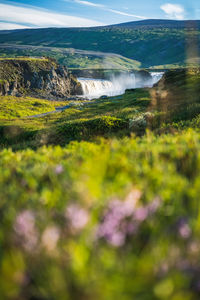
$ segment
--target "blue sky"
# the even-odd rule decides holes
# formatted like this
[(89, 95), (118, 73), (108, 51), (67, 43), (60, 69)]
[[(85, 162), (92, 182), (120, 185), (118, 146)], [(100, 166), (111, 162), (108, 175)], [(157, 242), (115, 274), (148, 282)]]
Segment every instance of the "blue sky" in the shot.
[(0, 0), (0, 29), (32, 28), (45, 27), (73, 27), (92, 26), (112, 24), (153, 18), (166, 19), (175, 19), (179, 20), (190, 19), (200, 19), (200, 0), (180, 0), (175, 1), (155, 0), (76, 0), (16, 0), (2, 1)]

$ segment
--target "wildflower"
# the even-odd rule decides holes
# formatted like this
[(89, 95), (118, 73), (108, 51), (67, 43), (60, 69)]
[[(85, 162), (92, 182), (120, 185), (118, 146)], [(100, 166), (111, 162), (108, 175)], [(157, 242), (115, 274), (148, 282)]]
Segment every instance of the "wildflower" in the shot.
[(189, 226), (186, 218), (180, 218), (177, 223), (177, 227), (178, 233), (179, 234), (181, 238), (186, 239), (188, 239), (191, 235), (191, 228)]
[(142, 222), (143, 221), (148, 217), (148, 208), (146, 207), (141, 207), (139, 208), (135, 211), (134, 216), (135, 220)]
[(114, 246), (118, 247), (122, 246), (125, 242), (127, 236), (136, 233), (138, 229), (140, 224), (150, 216), (156, 212), (160, 204), (160, 200), (158, 198), (154, 199), (151, 203), (145, 206), (141, 206), (137, 208), (137, 203), (141, 196), (141, 192), (138, 190), (134, 190), (126, 197), (125, 201), (115, 200), (111, 201), (105, 214), (103, 220), (99, 225), (97, 229), (97, 238), (103, 238), (110, 244)]
[(72, 204), (67, 207), (65, 215), (69, 222), (72, 229), (79, 230), (83, 229), (85, 227), (89, 220), (89, 215), (87, 211), (78, 205), (76, 204)]
[(141, 192), (137, 190), (133, 190), (126, 198), (125, 201), (114, 200), (110, 203), (107, 211), (104, 217), (103, 221), (99, 226), (97, 232), (97, 238), (105, 238), (109, 244), (113, 246), (118, 247), (122, 246), (125, 242), (127, 234), (133, 233), (136, 229), (136, 227), (132, 220), (137, 202), (141, 196)]
[(184, 223), (186, 224), (181, 224), (178, 231), (179, 231), (180, 236), (184, 239), (185, 239), (189, 238), (191, 234), (191, 230), (188, 224)]
[(62, 173), (63, 173), (64, 169), (62, 165), (57, 165), (55, 169), (55, 173), (58, 175)]
[(125, 241), (125, 234), (124, 234), (121, 232), (116, 232), (108, 238), (109, 243), (113, 246), (115, 247), (119, 247), (124, 245)]
[(42, 239), (41, 239), (43, 247), (49, 252), (53, 252), (56, 248), (60, 235), (60, 233), (59, 229), (55, 226), (51, 226), (46, 228), (42, 235)]
[(35, 227), (35, 217), (32, 211), (28, 210), (25, 210), (18, 215), (15, 221), (14, 228), (15, 231), (20, 238), (20, 240), (25, 248), (28, 250), (32, 250), (37, 244), (38, 238), (38, 234)]

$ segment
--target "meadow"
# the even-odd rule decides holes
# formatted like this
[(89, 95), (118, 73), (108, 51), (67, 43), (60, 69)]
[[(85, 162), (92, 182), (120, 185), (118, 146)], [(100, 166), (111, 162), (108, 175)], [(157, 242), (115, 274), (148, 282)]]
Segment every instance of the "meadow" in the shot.
[[(38, 99), (7, 97), (0, 96), (0, 216), (0, 299), (41, 300), (95, 299), (152, 300), (157, 299), (188, 300), (199, 299), (200, 287), (199, 259), (200, 245), (200, 227), (199, 190), (200, 172), (199, 89), (200, 77), (198, 69), (169, 71), (157, 86), (153, 88), (127, 90), (124, 95), (90, 101), (71, 101), (69, 108), (64, 111), (38, 118), (30, 118), (31, 114), (44, 113), (55, 109), (57, 103)], [(65, 101), (57, 106), (67, 105)], [(17, 107), (14, 113), (12, 106)]]

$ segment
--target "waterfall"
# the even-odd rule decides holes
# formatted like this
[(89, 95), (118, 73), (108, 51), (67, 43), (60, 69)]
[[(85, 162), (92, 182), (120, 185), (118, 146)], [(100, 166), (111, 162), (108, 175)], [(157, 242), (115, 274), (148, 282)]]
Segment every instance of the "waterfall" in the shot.
[(150, 72), (150, 73), (152, 77), (152, 86), (158, 82), (162, 77), (164, 73), (165, 72)]
[(78, 78), (78, 80), (82, 86), (84, 97), (85, 97), (89, 99), (98, 98), (104, 95), (107, 96), (115, 96), (119, 95), (124, 94), (126, 89), (138, 88), (147, 87), (151, 87), (158, 81), (159, 81), (163, 74), (164, 73), (155, 72), (151, 72), (151, 77), (153, 78), (147, 79), (149, 80), (141, 78), (141, 76), (137, 77), (134, 73), (125, 73), (115, 76), (111, 76), (109, 80), (102, 79), (82, 78), (84, 77)]
[(78, 78), (78, 79), (82, 86), (83, 92), (85, 97), (90, 98), (99, 97), (103, 95), (113, 96), (113, 85), (111, 81), (107, 80), (98, 79), (82, 78)]

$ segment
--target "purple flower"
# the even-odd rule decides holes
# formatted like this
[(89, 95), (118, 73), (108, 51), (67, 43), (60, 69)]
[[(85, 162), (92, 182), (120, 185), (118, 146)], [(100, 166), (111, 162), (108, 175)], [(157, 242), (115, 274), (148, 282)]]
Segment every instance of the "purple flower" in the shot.
[(135, 220), (139, 221), (140, 222), (144, 221), (148, 216), (148, 214), (149, 212), (147, 207), (141, 207), (139, 208), (135, 211), (134, 216)]
[(124, 201), (116, 200), (111, 201), (106, 212), (102, 221), (97, 228), (96, 238), (103, 238), (110, 244), (114, 246), (119, 247), (125, 243), (126, 237), (131, 234), (135, 234), (138, 229), (140, 224), (150, 216), (156, 212), (160, 204), (160, 199), (156, 198), (149, 204), (145, 206), (137, 207), (137, 203), (141, 196), (141, 192), (137, 190), (133, 190)]
[(112, 246), (118, 247), (122, 246), (125, 242), (127, 234), (133, 233), (136, 229), (136, 227), (131, 220), (133, 216), (137, 202), (141, 196), (141, 192), (134, 190), (128, 196), (124, 201), (117, 200), (113, 200), (109, 205), (107, 212), (105, 214), (103, 221), (99, 226), (97, 232), (97, 238), (105, 238), (109, 244), (114, 245)]
[(116, 232), (113, 234), (109, 237), (108, 236), (108, 241), (112, 246), (117, 247), (123, 246), (125, 242), (125, 234), (124, 234), (121, 232)]
[(183, 239), (187, 239), (189, 238), (191, 234), (191, 230), (188, 224), (186, 223), (182, 223), (179, 228), (178, 230), (179, 234)]

